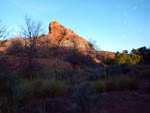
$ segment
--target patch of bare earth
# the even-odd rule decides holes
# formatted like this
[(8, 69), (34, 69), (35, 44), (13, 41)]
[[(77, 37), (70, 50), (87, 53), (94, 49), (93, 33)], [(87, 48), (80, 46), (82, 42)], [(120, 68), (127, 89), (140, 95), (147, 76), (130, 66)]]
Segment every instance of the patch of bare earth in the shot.
[(131, 91), (115, 92), (111, 92), (103, 94), (102, 98), (95, 108), (92, 113), (150, 113), (150, 92), (147, 90), (150, 90), (148, 87), (150, 87), (150, 80), (143, 80), (140, 85), (138, 90), (136, 91)]

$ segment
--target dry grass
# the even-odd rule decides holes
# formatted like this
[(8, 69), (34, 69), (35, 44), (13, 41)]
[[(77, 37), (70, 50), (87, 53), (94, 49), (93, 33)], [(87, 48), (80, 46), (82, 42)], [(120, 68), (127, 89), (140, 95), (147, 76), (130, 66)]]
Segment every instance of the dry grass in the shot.
[(23, 87), (24, 91), (24, 99), (40, 98), (50, 98), (63, 97), (65, 94), (67, 90), (67, 89), (64, 82), (59, 80), (51, 80), (37, 79), (37, 78), (33, 80), (22, 80)]
[(139, 80), (138, 78), (126, 76), (124, 75), (117, 75), (119, 76), (105, 78), (105, 79), (97, 81), (92, 84), (94, 84), (94, 88), (96, 88), (96, 91), (99, 92), (111, 91), (115, 91), (130, 90), (136, 90), (138, 88)]

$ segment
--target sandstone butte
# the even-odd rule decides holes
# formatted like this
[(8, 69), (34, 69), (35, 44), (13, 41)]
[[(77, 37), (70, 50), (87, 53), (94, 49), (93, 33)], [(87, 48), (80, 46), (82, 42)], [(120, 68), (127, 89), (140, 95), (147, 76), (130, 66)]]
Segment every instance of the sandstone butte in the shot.
[[(89, 54), (89, 53), (93, 55), (94, 57), (96, 54), (100, 54), (104, 57), (111, 56), (111, 57), (115, 57), (115, 54), (113, 52), (103, 51), (96, 51), (94, 48), (93, 44), (92, 44), (72, 31), (73, 30), (68, 29), (62, 25), (57, 21), (52, 21), (49, 25), (49, 33), (46, 35), (44, 35), (40, 36), (41, 39), (48, 38), (48, 39), (52, 45), (57, 45), (59, 47), (73, 48), (85, 54)], [(98, 62), (101, 62), (96, 59), (94, 59)]]
[[(83, 54), (88, 54), (92, 55), (93, 59), (98, 63), (101, 63), (101, 60), (98, 60), (96, 57), (97, 54), (100, 54), (105, 57), (106, 56), (115, 56), (115, 54), (111, 52), (101, 51), (96, 51), (91, 43), (87, 41), (83, 38), (79, 36), (71, 30), (67, 28), (60, 24), (56, 21), (52, 21), (49, 25), (49, 33), (45, 35), (38, 36), (39, 41), (46, 40), (44, 39), (48, 40), (49, 45), (52, 45), (57, 46), (58, 49), (56, 51), (52, 51), (50, 52), (54, 53), (54, 58), (50, 59), (44, 59), (46, 58), (37, 59), (44, 64), (48, 64), (47, 65), (49, 69), (48, 70), (56, 68), (62, 66), (69, 67), (67, 66), (71, 65), (66, 62), (63, 62), (59, 60), (59, 56), (62, 56), (64, 54), (68, 54), (70, 51), (67, 51), (67, 49), (70, 50), (70, 48), (72, 48), (82, 53)], [(10, 43), (12, 39), (8, 40), (2, 41), (0, 43), (1, 47), (0, 49), (6, 50), (4, 48), (4, 47), (6, 48)], [(16, 60), (15, 62), (17, 62), (17, 58), (13, 58), (13, 60), (15, 59)], [(14, 61), (10, 60), (10, 62), (12, 62), (13, 64)]]
[(47, 35), (43, 35), (39, 37), (42, 38), (47, 38), (49, 39), (51, 44), (53, 45), (57, 45), (59, 47), (73, 48), (79, 50), (77, 51), (88, 52), (90, 51), (95, 53), (96, 52), (95, 49), (94, 49), (92, 44), (87, 41), (83, 38), (82, 38), (75, 33), (71, 30), (64, 27), (63, 25), (59, 24), (60, 23), (56, 21), (52, 21), (49, 25), (49, 33)]
[[(50, 40), (51, 45), (57, 45), (59, 47), (73, 48), (79, 51), (84, 54), (88, 54), (90, 53), (98, 64), (99, 63), (102, 62), (94, 57), (96, 57), (96, 54), (101, 54), (102, 57), (106, 57), (108, 56), (115, 57), (115, 54), (113, 52), (101, 51), (96, 51), (94, 48), (93, 44), (92, 44), (72, 31), (73, 30), (68, 29), (62, 25), (57, 21), (52, 21), (49, 25), (49, 33), (46, 35), (44, 35), (40, 36), (41, 39), (48, 38), (48, 40)], [(59, 51), (61, 54), (63, 50), (59, 50)], [(66, 53), (66, 48), (65, 51)]]

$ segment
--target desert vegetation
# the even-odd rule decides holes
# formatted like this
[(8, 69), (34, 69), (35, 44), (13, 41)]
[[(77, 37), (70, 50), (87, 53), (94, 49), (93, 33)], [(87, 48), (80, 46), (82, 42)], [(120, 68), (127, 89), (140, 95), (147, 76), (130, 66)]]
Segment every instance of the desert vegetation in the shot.
[[(79, 46), (73, 40), (66, 46), (60, 46), (61, 40), (65, 37), (65, 41), (68, 40), (65, 36), (71, 33), (69, 36), (74, 37), (71, 39), (76, 39), (76, 35), (72, 36), (72, 32), (63, 30), (63, 34), (59, 35), (59, 33), (62, 29), (58, 31), (59, 39), (57, 43), (52, 43), (49, 39), (49, 35), (42, 35), (42, 26), (38, 21), (37, 23), (33, 21), (29, 17), (25, 17), (25, 27), (21, 28), (22, 33), (22, 37), (5, 40), (1, 40), (0, 45), (0, 113), (61, 113), (70, 113), (68, 112), (77, 113), (94, 113), (94, 111), (99, 102), (102, 101), (104, 95), (114, 92), (122, 92), (126, 91), (133, 92), (138, 92), (141, 87), (144, 94), (150, 94), (150, 88), (149, 84), (145, 87), (141, 86), (141, 82), (142, 83), (146, 83), (150, 81), (150, 48), (142, 47), (137, 49), (133, 49), (129, 54), (126, 50), (120, 53), (114, 53), (114, 56), (105, 56), (95, 51), (93, 44), (85, 42), (85, 46), (90, 45), (85, 49), (89, 51), (84, 51), (78, 48), (84, 46), (84, 44)], [(0, 38), (4, 38), (7, 30), (6, 28), (0, 24)], [(59, 29), (63, 26), (59, 25)], [(56, 26), (54, 30), (57, 30)]]

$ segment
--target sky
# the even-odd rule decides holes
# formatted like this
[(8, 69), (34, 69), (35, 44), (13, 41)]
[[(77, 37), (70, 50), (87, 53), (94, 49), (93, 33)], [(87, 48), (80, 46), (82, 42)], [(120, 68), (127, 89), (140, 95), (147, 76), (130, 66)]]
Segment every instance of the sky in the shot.
[(30, 16), (34, 21), (38, 21), (42, 22), (47, 32), (48, 32), (48, 28), (50, 21), (59, 21), (59, 23), (72, 30), (80, 36), (88, 40), (92, 40), (98, 46), (100, 50), (110, 51), (117, 52), (115, 51), (130, 50), (135, 49), (143, 46), (150, 47), (150, 0), (0, 0), (0, 20), (2, 20), (3, 24), (7, 25), (11, 31), (10, 34), (11, 37), (15, 36), (18, 34), (20, 26), (24, 24), (24, 19), (26, 15)]

